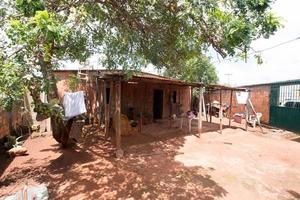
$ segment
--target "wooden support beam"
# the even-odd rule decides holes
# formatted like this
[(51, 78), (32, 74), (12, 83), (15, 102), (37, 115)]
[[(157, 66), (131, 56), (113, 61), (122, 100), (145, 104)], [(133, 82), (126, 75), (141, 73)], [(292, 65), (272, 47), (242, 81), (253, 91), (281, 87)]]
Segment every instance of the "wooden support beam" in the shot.
[(103, 124), (105, 120), (104, 109), (104, 102), (105, 104), (103, 96), (104, 95), (103, 86), (103, 81), (101, 81), (103, 80), (99, 81), (99, 116), (100, 116), (99, 120), (101, 125)]
[(169, 109), (170, 115), (169, 113), (169, 118), (170, 122), (169, 120), (170, 129), (172, 126), (172, 121), (173, 123), (172, 118), (173, 113), (172, 115), (173, 110), (172, 107), (173, 107), (172, 102), (172, 95), (173, 91), (171, 87), (171, 85), (169, 85), (169, 107), (170, 105)]
[(107, 94), (107, 83), (105, 80), (103, 83), (103, 96), (104, 110), (104, 114), (105, 118), (104, 116), (105, 128), (105, 136), (107, 139), (109, 132), (109, 110), (107, 102), (107, 96), (110, 94)]
[(114, 81), (110, 81), (110, 92), (108, 108), (109, 110), (109, 118), (110, 116), (113, 105), (114, 101), (114, 90), (115, 92), (114, 87)]
[(101, 100), (101, 89), (99, 89), (99, 80), (96, 76), (95, 80), (96, 82), (96, 105), (97, 109), (98, 123), (97, 121), (98, 125), (99, 130), (101, 126), (101, 103), (102, 105)]
[(202, 131), (202, 114), (203, 98), (203, 88), (201, 87), (198, 89), (200, 90), (199, 95), (199, 105), (198, 120), (198, 134), (201, 135)]
[(209, 93), (209, 112), (210, 120), (209, 120), (211, 124), (212, 122), (212, 114), (211, 110), (212, 108), (211, 95), (211, 91), (209, 91), (208, 95)]
[(229, 114), (229, 118), (228, 116), (229, 122), (229, 127), (231, 127), (232, 113), (232, 104), (233, 94), (233, 90), (231, 90), (230, 97), (230, 101)]
[(223, 123), (222, 121), (223, 117), (223, 113), (222, 98), (222, 90), (220, 90), (220, 103), (219, 112), (220, 126), (220, 132), (222, 135)]
[(194, 109), (193, 108), (193, 88), (191, 85), (190, 96), (190, 110)]
[(202, 102), (203, 108), (203, 112), (206, 118), (207, 123), (208, 122), (208, 118), (207, 115), (205, 102), (204, 95), (202, 95)]
[(115, 88), (116, 95), (115, 102), (115, 112), (116, 118), (115, 116), (116, 122), (115, 121), (116, 130), (116, 146), (117, 150), (116, 154), (117, 158), (119, 158), (123, 156), (123, 151), (121, 145), (121, 81), (116, 81)]
[(110, 125), (111, 112), (113, 103), (114, 87), (114, 83), (113, 81), (109, 81), (109, 101), (107, 106), (108, 114), (108, 129)]
[(248, 111), (247, 104), (244, 105), (245, 111), (245, 130), (248, 131)]

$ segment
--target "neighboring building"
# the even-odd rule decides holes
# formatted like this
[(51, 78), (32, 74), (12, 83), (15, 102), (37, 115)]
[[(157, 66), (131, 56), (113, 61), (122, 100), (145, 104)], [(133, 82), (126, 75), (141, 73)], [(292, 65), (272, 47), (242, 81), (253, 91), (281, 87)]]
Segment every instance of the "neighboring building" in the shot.
[[(252, 85), (240, 86), (240, 88), (247, 88), (250, 92), (250, 98), (253, 104), (256, 111), (262, 113), (261, 122), (267, 124), (277, 127), (298, 132), (300, 132), (300, 80), (288, 80), (290, 81), (275, 82), (271, 83), (257, 84)], [(234, 113), (239, 112), (244, 112), (244, 106), (236, 104), (236, 96), (233, 92), (233, 104), (232, 108)], [(222, 97), (224, 103), (229, 103), (228, 100), (231, 92), (225, 92), (224, 90)], [(211, 99), (219, 101), (219, 93), (213, 93)]]

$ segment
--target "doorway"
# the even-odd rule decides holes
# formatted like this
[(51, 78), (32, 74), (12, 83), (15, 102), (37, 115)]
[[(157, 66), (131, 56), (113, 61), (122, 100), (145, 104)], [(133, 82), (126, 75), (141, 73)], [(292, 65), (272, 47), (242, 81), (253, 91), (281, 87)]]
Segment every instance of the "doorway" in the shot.
[(154, 121), (156, 119), (162, 119), (163, 113), (163, 90), (157, 89), (154, 90), (153, 99), (153, 117)]

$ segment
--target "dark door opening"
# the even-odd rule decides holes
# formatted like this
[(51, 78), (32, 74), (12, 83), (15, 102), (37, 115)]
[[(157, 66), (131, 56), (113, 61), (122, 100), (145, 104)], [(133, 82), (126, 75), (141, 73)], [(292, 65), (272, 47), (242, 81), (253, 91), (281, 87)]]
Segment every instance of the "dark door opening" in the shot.
[(154, 89), (153, 100), (153, 116), (154, 120), (157, 119), (162, 119), (163, 113), (163, 92), (162, 90), (156, 89), (155, 91)]

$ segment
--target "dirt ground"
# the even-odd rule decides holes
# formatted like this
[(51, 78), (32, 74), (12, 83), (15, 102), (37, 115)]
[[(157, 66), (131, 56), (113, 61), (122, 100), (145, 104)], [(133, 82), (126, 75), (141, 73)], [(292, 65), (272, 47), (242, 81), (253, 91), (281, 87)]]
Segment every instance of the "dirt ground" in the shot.
[[(47, 185), (49, 191), (50, 199), (199, 199), (228, 199), (259, 200), (278, 199), (283, 200), (300, 199), (300, 143), (288, 140), (293, 134), (289, 132), (263, 128), (266, 134), (262, 135), (258, 129), (249, 128), (248, 132), (244, 131), (239, 124), (233, 124), (234, 128), (224, 127), (223, 134), (217, 133), (218, 124), (204, 123), (204, 133), (200, 136), (187, 133), (186, 128), (182, 130), (178, 129), (175, 123), (171, 128), (167, 122), (159, 122), (145, 127), (140, 135), (124, 137), (122, 141), (125, 155), (122, 159), (116, 159), (114, 155), (115, 149), (113, 143), (115, 139), (105, 140), (101, 134), (95, 130), (90, 130), (83, 139), (78, 132), (78, 128), (74, 127), (73, 136), (77, 139), (77, 143), (67, 149), (61, 149), (51, 136), (29, 139), (25, 142), (29, 155), (12, 159), (1, 156), (0, 171), (0, 197), (6, 195), (14, 193), (26, 184), (38, 184), (43, 183)], [(194, 131), (198, 127), (194, 124)]]

